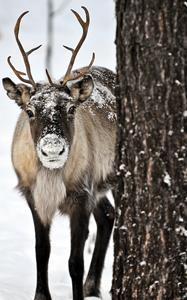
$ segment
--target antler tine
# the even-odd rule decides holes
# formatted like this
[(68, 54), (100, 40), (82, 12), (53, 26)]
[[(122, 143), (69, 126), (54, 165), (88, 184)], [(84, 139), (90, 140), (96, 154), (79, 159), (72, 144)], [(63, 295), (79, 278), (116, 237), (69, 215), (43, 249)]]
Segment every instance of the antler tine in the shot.
[[(64, 85), (70, 80), (71, 80), (75, 79), (73, 75), (71, 73), (76, 57), (82, 45), (86, 38), (90, 21), (90, 18), (89, 13), (86, 7), (82, 6), (81, 8), (85, 11), (86, 19), (86, 21), (84, 21), (81, 17), (76, 11), (72, 10), (71, 11), (73, 12), (81, 26), (83, 30), (83, 32), (81, 38), (78, 43), (75, 49), (65, 46), (64, 47), (72, 52), (72, 54), (70, 62), (67, 69), (66, 73), (62, 82), (62, 85)], [(88, 67), (89, 67), (90, 68), (93, 63), (94, 58), (95, 56), (95, 54), (91, 61), (92, 63), (88, 65), (90, 66), (86, 67), (85, 66), (85, 70), (87, 68), (87, 72), (88, 72)], [(83, 76), (81, 75), (79, 74), (79, 77)]]
[(59, 82), (63, 85), (64, 85), (70, 80), (76, 80), (88, 73), (91, 67), (92, 66), (95, 59), (95, 53), (93, 52), (91, 61), (90, 61), (89, 65), (81, 68), (77, 70), (71, 74), (71, 79), (70, 76), (68, 80), (67, 78), (65, 82), (64, 78), (62, 81)]
[(25, 73), (17, 70), (13, 65), (10, 60), (11, 57), (9, 56), (7, 60), (11, 68), (17, 77), (22, 81), (26, 83), (30, 84), (35, 88), (36, 88), (36, 84), (32, 76), (30, 64), (28, 58), (29, 55), (33, 52), (40, 48), (42, 45), (37, 46), (26, 52), (25, 51), (21, 42), (19, 38), (19, 31), (22, 18), (30, 11), (25, 11), (25, 12), (21, 14), (17, 20), (14, 30), (15, 37), (20, 51), (22, 55), (26, 69), (26, 74), (27, 72), (28, 79), (23, 78), (21, 75), (26, 75)]
[(86, 21), (84, 22), (80, 15), (74, 10), (72, 8), (71, 10), (74, 14), (81, 25), (83, 27), (87, 26), (86, 27), (88, 28), (89, 27), (90, 19), (89, 13), (86, 7), (82, 6), (81, 7), (85, 12), (86, 17)]
[(17, 77), (22, 81), (26, 83), (29, 83), (28, 80), (24, 79), (21, 75), (27, 75), (25, 73), (18, 70), (14, 67), (10, 60), (11, 58), (11, 57), (10, 55), (7, 59), (9, 65)]
[(46, 73), (48, 80), (51, 86), (52, 84), (52, 87), (54, 83), (53, 82), (49, 73), (47, 69), (46, 68)]
[(40, 48), (42, 45), (38, 45), (40, 46), (35, 47), (30, 50), (26, 52), (27, 57), (32, 53)]
[(45, 70), (46, 72), (46, 74), (50, 85), (56, 87), (60, 87), (62, 86), (53, 82), (49, 73), (47, 69)]

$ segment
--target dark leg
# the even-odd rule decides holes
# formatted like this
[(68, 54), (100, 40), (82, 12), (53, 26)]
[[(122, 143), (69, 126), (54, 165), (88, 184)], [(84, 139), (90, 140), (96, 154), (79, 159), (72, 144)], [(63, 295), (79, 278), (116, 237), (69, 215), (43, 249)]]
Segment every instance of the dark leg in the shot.
[(35, 231), (35, 238), (36, 242), (35, 246), (36, 256), (37, 276), (37, 280), (36, 291), (34, 300), (51, 300), (51, 298), (48, 285), (48, 264), (50, 252), (50, 244), (49, 237), (50, 225), (43, 225), (34, 207), (34, 202), (31, 194), (28, 190), (25, 194), (26, 194), (26, 198), (32, 214), (34, 223)]
[(87, 196), (82, 198), (78, 200), (78, 203), (74, 205), (73, 209), (70, 216), (71, 236), (71, 251), (69, 261), (69, 270), (72, 281), (73, 296), (73, 300), (83, 300), (83, 282), (84, 266), (84, 262), (83, 255), (85, 243), (88, 235), (88, 226), (90, 213), (89, 213), (84, 204), (87, 200)]
[(99, 297), (100, 293), (100, 283), (104, 262), (105, 257), (113, 225), (114, 219), (114, 209), (107, 198), (105, 197), (100, 200), (100, 201), (94, 211), (94, 215), (97, 225), (97, 234), (95, 246), (93, 255), (86, 281), (84, 287), (84, 293), (86, 297), (92, 296)]

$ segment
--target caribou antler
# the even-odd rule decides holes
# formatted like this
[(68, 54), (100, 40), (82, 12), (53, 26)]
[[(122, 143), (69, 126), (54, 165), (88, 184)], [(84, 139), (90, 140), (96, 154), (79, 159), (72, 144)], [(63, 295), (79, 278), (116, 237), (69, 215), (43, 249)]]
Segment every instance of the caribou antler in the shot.
[[(40, 48), (43, 45), (40, 45), (26, 52), (25, 51), (21, 42), (20, 43), (19, 34), (20, 24), (23, 17), (25, 15), (29, 12), (27, 11), (25, 11), (25, 12), (21, 14), (17, 20), (14, 30), (15, 37), (20, 51), (22, 55), (26, 69), (26, 73), (23, 72), (16, 69), (10, 61), (11, 57), (10, 55), (7, 60), (9, 64), (9, 65), (17, 77), (22, 81), (26, 83), (31, 84), (34, 88), (34, 89), (36, 88), (36, 84), (32, 76), (31, 71), (30, 62), (29, 64), (28, 56), (33, 52)], [(27, 75), (28, 77), (28, 79), (23, 78), (22, 76), (24, 76)]]
[(91, 61), (89, 65), (79, 70), (80, 74), (76, 76), (71, 73), (77, 55), (80, 49), (86, 38), (88, 31), (89, 24), (90, 22), (90, 18), (89, 13), (86, 7), (82, 6), (81, 8), (85, 11), (86, 17), (86, 21), (84, 22), (83, 20), (77, 12), (73, 10), (70, 10), (73, 12), (81, 26), (83, 30), (82, 36), (75, 49), (65, 46), (64, 47), (72, 52), (72, 56), (65, 75), (62, 82), (60, 83), (63, 85), (65, 85), (68, 81), (77, 79), (87, 73), (91, 67), (93, 63), (95, 58), (95, 54), (93, 53)]
[[(72, 52), (72, 55), (66, 72), (64, 77), (62, 81), (60, 81), (61, 86), (65, 86), (68, 81), (75, 80), (81, 77), (87, 73), (88, 73), (90, 69), (93, 64), (95, 58), (95, 54), (93, 53), (91, 61), (89, 65), (80, 69), (75, 72), (72, 72), (72, 69), (77, 55), (80, 49), (86, 38), (88, 31), (89, 24), (90, 22), (90, 18), (89, 13), (86, 7), (82, 6), (81, 8), (85, 11), (86, 17), (86, 21), (84, 21), (78, 13), (72, 9), (73, 14), (75, 15), (83, 30), (83, 32), (81, 38), (78, 43), (75, 49), (65, 46), (64, 47), (68, 50)], [(49, 83), (54, 86), (57, 86), (55, 85), (57, 84), (53, 83), (48, 71), (46, 70), (47, 75)]]

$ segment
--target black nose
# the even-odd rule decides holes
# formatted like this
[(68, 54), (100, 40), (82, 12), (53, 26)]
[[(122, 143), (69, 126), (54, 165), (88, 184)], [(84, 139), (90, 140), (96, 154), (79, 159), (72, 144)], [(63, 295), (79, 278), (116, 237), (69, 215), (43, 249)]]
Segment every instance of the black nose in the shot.
[(63, 148), (59, 153), (59, 155), (62, 155), (64, 152), (65, 148), (63, 146)]

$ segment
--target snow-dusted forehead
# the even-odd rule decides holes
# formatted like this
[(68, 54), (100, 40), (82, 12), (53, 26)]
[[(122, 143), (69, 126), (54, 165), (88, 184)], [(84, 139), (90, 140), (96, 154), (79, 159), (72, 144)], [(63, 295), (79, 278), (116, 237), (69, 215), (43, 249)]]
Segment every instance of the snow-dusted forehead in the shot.
[(47, 116), (51, 118), (51, 120), (57, 111), (57, 109), (60, 105), (62, 107), (66, 107), (68, 103), (73, 99), (69, 95), (69, 94), (62, 90), (58, 89), (54, 87), (43, 87), (40, 91), (36, 92), (31, 98), (29, 102), (28, 106), (33, 107), (38, 111), (40, 115)]
[(36, 94), (32, 96), (30, 100), (30, 104), (36, 104), (34, 105), (41, 104), (45, 104), (49, 107), (51, 103), (52, 106), (56, 104), (60, 101), (64, 101), (66, 102), (72, 100), (72, 96), (71, 98), (66, 92), (59, 90), (55, 89), (57, 88), (49, 87), (51, 88), (46, 88), (38, 92), (36, 92)]
[(67, 105), (72, 99), (67, 92), (59, 89), (55, 87), (48, 87), (44, 86), (32, 96), (28, 104), (28, 108), (29, 107), (35, 111), (40, 117), (53, 121), (55, 121), (61, 110), (62, 109), (66, 110)]

